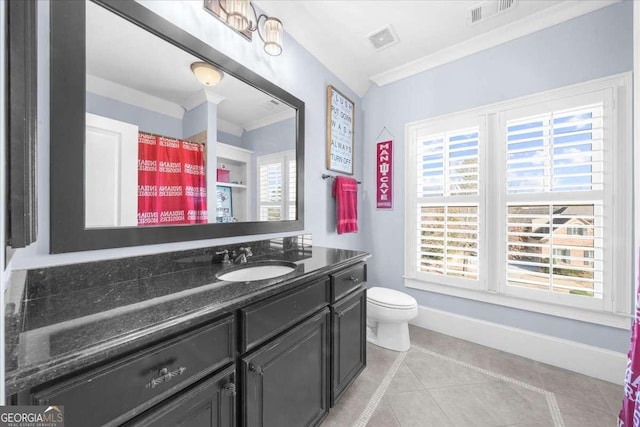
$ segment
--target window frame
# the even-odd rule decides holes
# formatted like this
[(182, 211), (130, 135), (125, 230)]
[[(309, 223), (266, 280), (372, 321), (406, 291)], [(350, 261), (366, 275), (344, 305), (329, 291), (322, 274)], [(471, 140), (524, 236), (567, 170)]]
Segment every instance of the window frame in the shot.
[[(404, 282), (407, 287), (594, 323), (626, 329), (630, 327), (633, 297), (633, 270), (632, 214), (632, 110), (631, 73), (628, 72), (476, 108), (405, 124), (405, 180), (406, 184), (405, 215), (405, 259)], [(505, 177), (506, 171), (505, 112), (521, 109), (539, 109), (543, 107), (565, 103), (572, 98), (591, 97), (594, 92), (605, 92), (605, 103), (610, 102), (611, 124), (610, 135), (605, 135), (605, 174), (614, 165), (613, 177), (605, 182), (604, 205), (611, 215), (609, 227), (613, 237), (605, 240), (604, 247), (606, 256), (604, 281), (610, 286), (599, 304), (577, 295), (550, 295), (554, 298), (540, 298), (540, 293), (520, 292), (508, 292), (506, 280), (506, 214), (507, 199)], [(479, 228), (480, 236), (478, 261), (480, 268), (478, 285), (474, 286), (444, 277), (426, 278), (416, 272), (417, 187), (415, 154), (417, 137), (427, 129), (458, 130), (445, 127), (468, 118), (475, 118), (480, 126), (480, 189)], [(607, 142), (617, 142), (607, 147)], [(493, 153), (490, 160), (486, 153)], [(493, 240), (486, 236), (497, 236)], [(552, 197), (549, 203), (556, 203)]]

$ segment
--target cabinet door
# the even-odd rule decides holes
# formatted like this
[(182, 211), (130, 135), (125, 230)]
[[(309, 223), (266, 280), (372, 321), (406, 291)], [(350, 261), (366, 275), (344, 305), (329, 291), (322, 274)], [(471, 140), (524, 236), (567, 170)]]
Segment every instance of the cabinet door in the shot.
[(250, 427), (316, 426), (325, 418), (329, 410), (329, 309), (325, 308), (320, 312), (275, 340), (266, 344), (254, 353), (243, 358), (241, 362), (243, 390), (243, 426)]
[(235, 367), (231, 366), (218, 374), (211, 377), (158, 405), (156, 409), (152, 409), (126, 425), (126, 427), (141, 427), (145, 426), (164, 427), (235, 427), (236, 396), (235, 381)]
[(347, 388), (366, 366), (366, 289), (362, 289), (344, 298), (332, 307), (332, 338), (333, 345), (331, 357), (332, 374), (331, 393), (331, 406), (335, 404)]

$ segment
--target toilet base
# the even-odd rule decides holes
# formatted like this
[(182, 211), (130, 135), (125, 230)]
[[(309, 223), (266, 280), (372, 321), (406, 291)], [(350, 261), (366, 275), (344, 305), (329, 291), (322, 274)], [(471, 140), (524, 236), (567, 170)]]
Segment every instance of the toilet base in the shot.
[(410, 340), (408, 326), (408, 322), (397, 322), (393, 323), (381, 322), (376, 323), (368, 321), (367, 334), (367, 341), (380, 347), (399, 352), (409, 351), (410, 345)]

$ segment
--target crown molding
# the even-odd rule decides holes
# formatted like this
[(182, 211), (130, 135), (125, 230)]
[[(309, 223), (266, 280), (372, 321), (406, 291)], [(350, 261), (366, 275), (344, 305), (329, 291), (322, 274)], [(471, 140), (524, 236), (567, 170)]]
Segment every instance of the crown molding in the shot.
[(371, 76), (370, 80), (379, 86), (383, 86), (423, 72), (456, 60), (536, 32), (619, 2), (623, 0), (594, 0), (592, 1), (565, 1), (527, 17), (503, 26), (468, 40), (390, 70)]
[(179, 119), (183, 119), (185, 109), (177, 104), (111, 81), (92, 75), (86, 74), (86, 91), (92, 93), (131, 105)]
[(241, 137), (244, 131), (242, 127), (223, 119), (218, 118), (217, 123), (217, 131), (221, 131), (239, 137)]
[(205, 88), (194, 93), (190, 96), (183, 102), (183, 107), (187, 110), (185, 111), (190, 111), (206, 102), (209, 102), (217, 105), (221, 102), (226, 98)]
[(207, 88), (203, 89), (205, 96), (206, 100), (217, 105), (227, 98), (218, 94)]

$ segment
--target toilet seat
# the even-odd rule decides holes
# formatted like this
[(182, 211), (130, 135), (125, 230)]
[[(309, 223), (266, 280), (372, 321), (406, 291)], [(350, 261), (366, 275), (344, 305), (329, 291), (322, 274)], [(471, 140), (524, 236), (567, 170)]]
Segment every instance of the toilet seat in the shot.
[(415, 299), (409, 295), (392, 289), (377, 287), (372, 287), (367, 290), (367, 302), (381, 307), (399, 310), (411, 310), (418, 306)]

